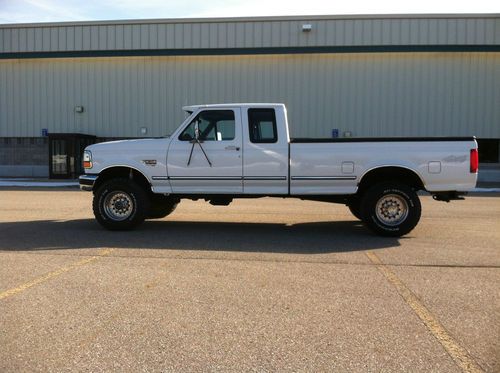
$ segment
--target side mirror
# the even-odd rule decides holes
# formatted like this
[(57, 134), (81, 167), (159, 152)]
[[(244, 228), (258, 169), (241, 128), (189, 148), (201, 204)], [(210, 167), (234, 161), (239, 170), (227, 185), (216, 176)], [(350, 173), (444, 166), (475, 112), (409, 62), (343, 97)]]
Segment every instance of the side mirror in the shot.
[(196, 141), (197, 140), (199, 140), (200, 136), (199, 126), (199, 122), (197, 120), (195, 123), (195, 128), (194, 133)]

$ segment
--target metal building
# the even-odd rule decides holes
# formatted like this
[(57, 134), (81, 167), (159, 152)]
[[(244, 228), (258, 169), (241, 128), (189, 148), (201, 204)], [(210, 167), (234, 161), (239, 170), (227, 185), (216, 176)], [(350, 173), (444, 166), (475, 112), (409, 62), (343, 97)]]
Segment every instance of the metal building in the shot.
[(480, 141), (483, 180), (500, 178), (499, 144), (500, 134), (500, 15), (422, 15), (378, 16), (326, 16), (151, 20), (0, 25), (0, 176), (43, 176), (72, 177), (79, 173), (79, 153), (86, 143), (107, 139), (165, 135), (174, 130), (184, 117), (181, 107), (188, 104), (231, 102), (282, 102), (287, 104), (292, 137), (371, 136), (476, 136)]

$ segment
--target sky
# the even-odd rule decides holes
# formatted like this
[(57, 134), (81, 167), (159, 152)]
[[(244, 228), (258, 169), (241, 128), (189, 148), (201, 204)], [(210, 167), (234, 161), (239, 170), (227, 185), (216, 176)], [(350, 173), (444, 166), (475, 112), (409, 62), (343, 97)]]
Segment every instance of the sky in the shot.
[(467, 1), (453, 0), (415, 0), (411, 1), (401, 0), (332, 0), (328, 1), (312, 0), (164, 0), (109, 0), (105, 1), (85, 0), (0, 0), (0, 24), (13, 23), (52, 22), (77, 21), (161, 18), (225, 17), (269, 16), (284, 15), (330, 15), (353, 14), (396, 14), (427, 13), (500, 13), (500, 0), (471, 0)]

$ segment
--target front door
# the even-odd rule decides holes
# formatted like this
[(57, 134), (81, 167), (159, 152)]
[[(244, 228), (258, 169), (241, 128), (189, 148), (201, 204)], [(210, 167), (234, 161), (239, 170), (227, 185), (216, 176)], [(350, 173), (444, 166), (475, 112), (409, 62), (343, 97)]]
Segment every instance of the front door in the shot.
[[(223, 194), (227, 193), (234, 194), (243, 193), (242, 130), (240, 109), (235, 109), (207, 109), (200, 112), (172, 141), (169, 148), (167, 160), (168, 176), (173, 192), (190, 194), (201, 193)], [(198, 140), (196, 134), (198, 128)]]

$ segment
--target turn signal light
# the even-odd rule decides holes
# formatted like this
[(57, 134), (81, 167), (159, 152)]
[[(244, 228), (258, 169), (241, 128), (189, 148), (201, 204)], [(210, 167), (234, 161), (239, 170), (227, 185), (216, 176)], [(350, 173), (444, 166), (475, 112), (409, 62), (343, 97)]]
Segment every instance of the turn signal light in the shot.
[(477, 173), (478, 169), (479, 162), (478, 155), (478, 149), (471, 149), (470, 152), (470, 172), (473, 173)]
[(91, 151), (84, 151), (83, 158), (83, 168), (88, 169), (92, 168), (93, 164), (92, 163), (92, 156), (90, 152)]

